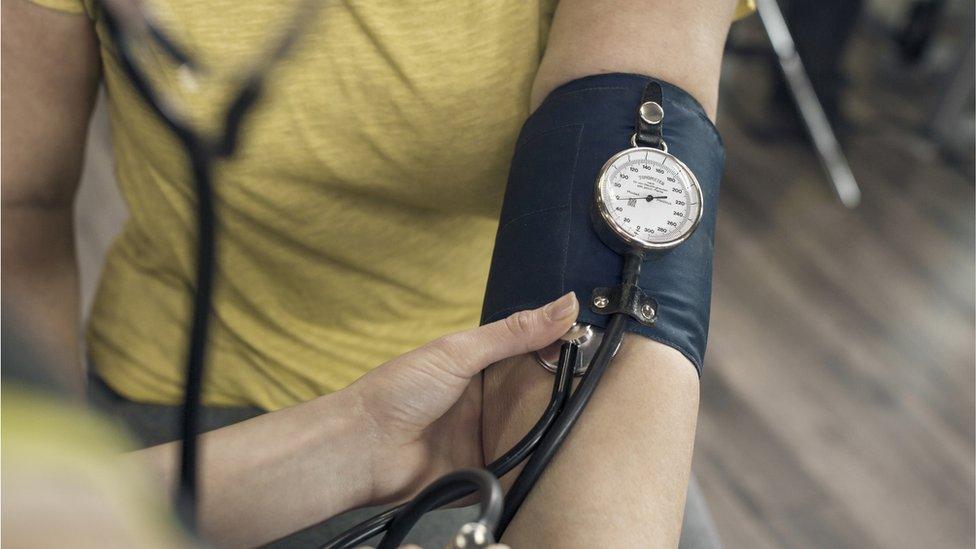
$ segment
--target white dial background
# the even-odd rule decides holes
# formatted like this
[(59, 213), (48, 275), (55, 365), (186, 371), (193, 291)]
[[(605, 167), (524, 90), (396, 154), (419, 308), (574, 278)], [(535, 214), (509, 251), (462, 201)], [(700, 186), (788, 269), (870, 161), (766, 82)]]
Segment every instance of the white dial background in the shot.
[(694, 229), (701, 209), (700, 192), (690, 173), (681, 163), (665, 152), (649, 148), (637, 148), (622, 152), (601, 174), (600, 189), (603, 208), (620, 230), (635, 240), (655, 244), (664, 244), (680, 239)]

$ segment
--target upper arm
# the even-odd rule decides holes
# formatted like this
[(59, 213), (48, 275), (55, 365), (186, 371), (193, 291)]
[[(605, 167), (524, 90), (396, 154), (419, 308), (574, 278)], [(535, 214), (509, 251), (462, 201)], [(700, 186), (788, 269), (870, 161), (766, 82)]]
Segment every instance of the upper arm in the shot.
[(98, 44), (91, 20), (83, 14), (68, 14), (30, 4), (24, 0), (6, 0), (1, 4), (4, 27), (2, 35), (2, 153), (3, 207), (31, 206), (69, 208), (78, 183), (88, 121), (94, 104), (99, 77)]
[(725, 40), (738, 0), (700, 0), (676, 2), (669, 0), (562, 0), (556, 10), (544, 55), (532, 91), (532, 106), (533, 110), (555, 88), (564, 83), (588, 75), (615, 72), (634, 73), (657, 77), (682, 88), (696, 98), (713, 118), (717, 101), (717, 88), (720, 65)]
[[(513, 546), (610, 547), (661, 547), (677, 545), (690, 469), (698, 406), (698, 376), (690, 360), (676, 349), (636, 334), (628, 334), (586, 409), (512, 522), (505, 539)], [(644, 74), (670, 82), (694, 96), (712, 116), (717, 102), (717, 87), (724, 43), (736, 4), (734, 0), (689, 0), (681, 2), (662, 0), (562, 0), (557, 9), (544, 56), (533, 86), (532, 104), (534, 108), (557, 86), (588, 75), (617, 72)], [(524, 356), (507, 360), (484, 372), (483, 438), (487, 461), (500, 455), (520, 438), (538, 417), (548, 398), (553, 377)]]

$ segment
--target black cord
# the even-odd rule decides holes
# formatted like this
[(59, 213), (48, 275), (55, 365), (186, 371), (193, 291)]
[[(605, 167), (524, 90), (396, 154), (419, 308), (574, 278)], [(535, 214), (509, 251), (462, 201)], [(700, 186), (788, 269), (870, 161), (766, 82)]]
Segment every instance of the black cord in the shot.
[(589, 401), (617, 346), (621, 340), (629, 317), (621, 312), (612, 316), (603, 339), (584, 376), (576, 390), (570, 398), (565, 408), (540, 442), (516, 480), (506, 495), (505, 509), (495, 534), (495, 539), (500, 539), (508, 525), (552, 458), (555, 454)]
[[(205, 366), (212, 298), (217, 260), (215, 196), (212, 181), (212, 169), (215, 161), (232, 155), (236, 149), (243, 118), (259, 98), (262, 86), (262, 75), (252, 75), (238, 91), (225, 115), (222, 134), (211, 142), (168, 114), (146, 75), (139, 69), (121, 29), (111, 10), (102, 5), (102, 15), (116, 49), (117, 59), (134, 88), (155, 113), (174, 133), (188, 153), (197, 205), (195, 284), (192, 299), (191, 325), (187, 350), (184, 395), (181, 420), (180, 472), (175, 500), (176, 512), (188, 530), (195, 533), (197, 526), (198, 489), (198, 436), (200, 425), (201, 398)], [(191, 58), (151, 24), (149, 33), (174, 60), (192, 66)]]
[[(535, 448), (562, 410), (571, 390), (574, 370), (578, 357), (578, 346), (570, 343), (564, 343), (561, 349), (550, 400), (545, 410), (533, 427), (510, 450), (488, 465), (487, 469), (497, 477), (502, 477), (527, 458)], [(329, 541), (322, 549), (341, 549), (359, 546), (370, 538), (383, 532), (404, 508), (405, 504), (384, 511), (352, 527)], [(447, 505), (471, 494), (472, 490), (467, 487), (462, 487), (452, 492), (444, 492), (436, 508)]]
[(176, 505), (177, 511), (189, 531), (196, 531), (197, 523), (198, 475), (198, 435), (200, 420), (202, 385), (205, 366), (209, 326), (210, 307), (214, 282), (216, 255), (214, 196), (211, 178), (212, 158), (204, 151), (191, 151), (191, 163), (196, 188), (197, 204), (196, 286), (193, 295), (191, 332), (186, 361), (186, 372), (183, 407), (181, 423), (180, 472)]
[(187, 52), (165, 33), (162, 29), (148, 21), (147, 22), (148, 33), (160, 47), (162, 51), (178, 64), (184, 65), (192, 69), (199, 68), (194, 60)]
[[(522, 504), (569, 433), (588, 403), (621, 342), (629, 320), (626, 314), (618, 313), (611, 316), (604, 337), (579, 385), (570, 398), (565, 408), (548, 431), (506, 495), (505, 508), (494, 538), (500, 539)], [(637, 285), (643, 259), (638, 254), (629, 254), (625, 257), (623, 271), (623, 285)]]
[(561, 347), (552, 391), (549, 403), (538, 421), (522, 439), (507, 452), (487, 466), (498, 477), (502, 477), (527, 458), (535, 449), (556, 418), (562, 411), (569, 397), (572, 388), (573, 376), (579, 357), (579, 346), (573, 343), (565, 342)]
[(376, 549), (397, 549), (418, 520), (426, 513), (440, 506), (445, 493), (454, 493), (459, 490), (474, 486), (480, 497), (480, 514), (477, 522), (483, 525), (491, 532), (497, 524), (502, 511), (503, 499), (501, 487), (496, 477), (485, 469), (463, 469), (447, 474), (428, 486), (402, 509), (390, 526), (387, 532)]

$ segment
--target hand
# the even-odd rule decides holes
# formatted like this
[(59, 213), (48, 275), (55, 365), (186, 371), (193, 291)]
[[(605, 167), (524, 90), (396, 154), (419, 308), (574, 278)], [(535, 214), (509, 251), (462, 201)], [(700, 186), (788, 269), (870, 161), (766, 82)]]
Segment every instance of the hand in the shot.
[(503, 320), (473, 329), (448, 335), (381, 365), (347, 388), (357, 408), (354, 412), (362, 418), (371, 444), (372, 493), (376, 504), (404, 499), (445, 473), (463, 467), (484, 467), (481, 434), (481, 371), (497, 361), (543, 348), (562, 336), (578, 317), (578, 303), (574, 294), (570, 293), (539, 309), (518, 312)]

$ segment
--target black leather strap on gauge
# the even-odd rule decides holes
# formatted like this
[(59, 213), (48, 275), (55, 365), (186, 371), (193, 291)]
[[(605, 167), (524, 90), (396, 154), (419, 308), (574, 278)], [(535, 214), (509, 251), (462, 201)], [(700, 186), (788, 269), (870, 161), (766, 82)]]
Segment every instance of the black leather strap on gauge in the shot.
[(662, 122), (664, 116), (663, 107), (663, 95), (661, 85), (655, 81), (650, 81), (644, 89), (640, 106), (637, 113), (633, 143), (636, 146), (648, 147), (667, 150), (663, 140)]

